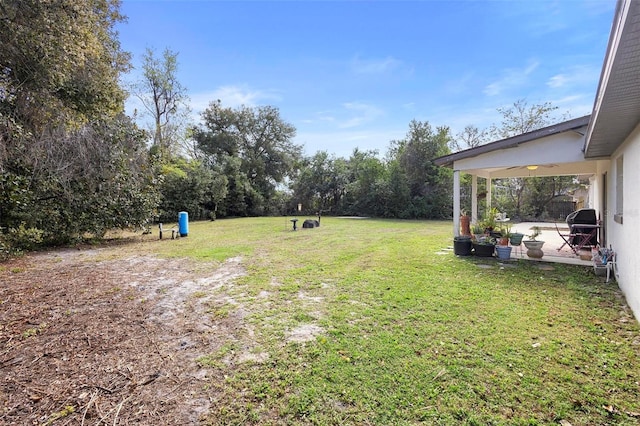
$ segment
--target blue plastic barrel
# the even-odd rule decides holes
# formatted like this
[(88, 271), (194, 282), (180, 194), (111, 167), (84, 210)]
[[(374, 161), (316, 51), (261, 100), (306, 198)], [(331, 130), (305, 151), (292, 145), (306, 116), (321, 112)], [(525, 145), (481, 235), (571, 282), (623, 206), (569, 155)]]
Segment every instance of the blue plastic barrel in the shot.
[(188, 213), (183, 211), (184, 212), (179, 212), (178, 222), (179, 228), (179, 233), (181, 237), (186, 237), (188, 234)]

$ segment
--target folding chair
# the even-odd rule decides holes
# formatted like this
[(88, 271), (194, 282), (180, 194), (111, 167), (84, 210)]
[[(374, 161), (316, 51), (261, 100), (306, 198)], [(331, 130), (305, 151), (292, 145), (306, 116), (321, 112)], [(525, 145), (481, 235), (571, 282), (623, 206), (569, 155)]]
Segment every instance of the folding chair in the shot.
[(580, 209), (569, 214), (566, 219), (569, 230), (569, 234), (563, 234), (555, 223), (556, 229), (558, 233), (564, 241), (558, 250), (559, 251), (566, 245), (568, 245), (577, 256), (579, 250), (586, 247), (598, 246), (598, 233), (601, 226), (599, 222), (596, 218), (595, 209)]
[(577, 250), (572, 243), (573, 240), (576, 235), (577, 234), (572, 234), (570, 230), (568, 234), (562, 233), (558, 227), (557, 223), (554, 223), (555, 226), (559, 236), (563, 239), (564, 243), (556, 250), (560, 251), (566, 245), (568, 245), (576, 255), (578, 255), (578, 251)]

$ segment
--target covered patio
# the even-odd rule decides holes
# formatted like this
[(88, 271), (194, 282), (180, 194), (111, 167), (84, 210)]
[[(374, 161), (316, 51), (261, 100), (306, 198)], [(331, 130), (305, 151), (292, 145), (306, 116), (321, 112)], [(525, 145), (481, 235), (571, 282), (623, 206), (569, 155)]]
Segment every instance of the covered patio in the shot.
[[(591, 116), (584, 116), (531, 132), (465, 150), (435, 159), (435, 164), (453, 169), (453, 236), (460, 236), (461, 196), (461, 174), (471, 174), (471, 209), (470, 214), (472, 222), (478, 221), (478, 179), (486, 179), (486, 205), (488, 210), (492, 205), (492, 183), (493, 179), (527, 177), (558, 176), (580, 176), (589, 178), (588, 207), (594, 209), (601, 220), (605, 223), (606, 206), (604, 193), (606, 172), (609, 162), (607, 158), (585, 160), (583, 152), (587, 127)], [(561, 251), (556, 250), (562, 245), (563, 241), (556, 230), (554, 223), (513, 223), (512, 230), (528, 235), (532, 226), (536, 225), (542, 228), (543, 233), (539, 240), (548, 241), (543, 248), (545, 255), (542, 261), (591, 265), (575, 255), (566, 245)], [(602, 227), (599, 238), (602, 244), (606, 244), (606, 232)], [(558, 227), (563, 227), (567, 230), (565, 223), (558, 223)]]
[(574, 254), (574, 252), (566, 245), (563, 246), (564, 241), (558, 233), (555, 227), (557, 225), (561, 232), (569, 232), (566, 223), (542, 222), (523, 222), (512, 224), (512, 232), (517, 232), (526, 235), (531, 234), (532, 227), (536, 226), (540, 228), (541, 232), (537, 239), (545, 242), (542, 248), (544, 255), (542, 259), (529, 258), (526, 254), (527, 249), (523, 245), (519, 247), (514, 247), (511, 254), (511, 259), (519, 259), (531, 261), (538, 261), (554, 263), (561, 263), (588, 266), (593, 266), (592, 260), (584, 260)]

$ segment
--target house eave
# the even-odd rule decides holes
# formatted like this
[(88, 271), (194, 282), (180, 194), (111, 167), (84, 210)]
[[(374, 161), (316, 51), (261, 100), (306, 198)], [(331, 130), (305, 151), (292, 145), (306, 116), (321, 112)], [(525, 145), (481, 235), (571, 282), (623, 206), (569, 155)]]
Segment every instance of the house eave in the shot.
[(617, 6), (608, 44), (607, 53), (604, 61), (596, 97), (594, 103), (591, 122), (587, 131), (584, 150), (585, 158), (591, 159), (611, 156), (625, 140), (630, 133), (640, 122), (640, 76), (637, 72), (640, 67), (640, 2), (633, 0), (619, 0)]
[(451, 154), (434, 159), (434, 164), (440, 166), (452, 168), (455, 161), (461, 160), (500, 150), (512, 148), (550, 136), (569, 131), (576, 131), (581, 128), (583, 128), (589, 124), (590, 115), (559, 123), (526, 133), (512, 137), (500, 140)]

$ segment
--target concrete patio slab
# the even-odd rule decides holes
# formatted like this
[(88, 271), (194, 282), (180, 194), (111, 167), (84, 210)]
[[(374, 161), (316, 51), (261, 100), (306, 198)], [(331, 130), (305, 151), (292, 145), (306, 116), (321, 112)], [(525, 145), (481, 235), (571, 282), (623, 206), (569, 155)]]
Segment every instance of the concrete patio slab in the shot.
[[(529, 235), (533, 232), (532, 227), (537, 226), (541, 229), (541, 234), (535, 239), (546, 242), (542, 248), (544, 255), (541, 259), (537, 259), (529, 258), (526, 254), (526, 248), (522, 244), (522, 256), (520, 255), (519, 248), (515, 246), (512, 251), (511, 258), (532, 261), (569, 264), (587, 266), (593, 266), (592, 260), (583, 260), (573, 252), (568, 245), (563, 245), (564, 241), (558, 233), (554, 222), (521, 222), (519, 223), (512, 223), (511, 232), (513, 233), (517, 232), (522, 234)], [(569, 233), (566, 223), (556, 223), (561, 232)]]

